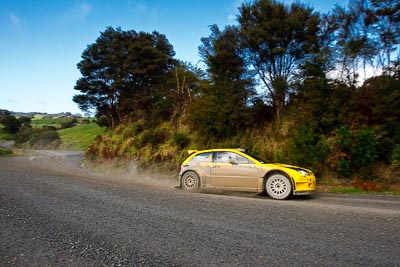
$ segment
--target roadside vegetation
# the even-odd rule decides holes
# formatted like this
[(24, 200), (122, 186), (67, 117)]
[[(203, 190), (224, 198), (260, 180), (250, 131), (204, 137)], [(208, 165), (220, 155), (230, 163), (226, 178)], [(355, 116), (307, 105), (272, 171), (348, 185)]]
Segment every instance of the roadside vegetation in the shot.
[(118, 160), (134, 160), (143, 166), (154, 165), (176, 170), (186, 156), (187, 149), (241, 147), (270, 161), (304, 166), (315, 172), (321, 185), (334, 185), (370, 191), (398, 190), (400, 182), (400, 36), (400, 6), (396, 1), (355, 0), (347, 7), (336, 6), (327, 14), (317, 13), (308, 5), (297, 2), (289, 5), (273, 0), (258, 0), (241, 4), (236, 24), (221, 29), (216, 25), (210, 26), (210, 36), (202, 38), (199, 50), (205, 69), (175, 59), (175, 53), (166, 36), (156, 31), (149, 33), (110, 27), (101, 32), (99, 37), (82, 52), (82, 60), (77, 64), (82, 76), (75, 84), (76, 95), (72, 98), (84, 112), (95, 111), (97, 124), (107, 130), (88, 129), (77, 121), (52, 121), (31, 119), (32, 128), (25, 131), (33, 133), (29, 140), (24, 138), (24, 126), (16, 139), (16, 143), (34, 145), (34, 137), (59, 147), (85, 148), (91, 137), (78, 145), (72, 140), (83, 136), (75, 131), (81, 129), (98, 135), (87, 148), (87, 157), (100, 162)]
[[(7, 141), (14, 140), (14, 135), (5, 131), (5, 130), (0, 127), (0, 140)], [(1, 123), (0, 125), (1, 127)]]
[(328, 14), (317, 13), (310, 6), (297, 2), (290, 5), (270, 0), (258, 0), (241, 5), (236, 25), (228, 25), (222, 29), (215, 25), (210, 26), (210, 35), (201, 39), (199, 51), (206, 68), (202, 69), (174, 58), (175, 53), (166, 36), (157, 32), (148, 33), (109, 27), (83, 53), (78, 68), (82, 75), (74, 88), (79, 92), (73, 99), (83, 111), (96, 110), (97, 120), (108, 129), (89, 146), (86, 156), (95, 160), (133, 159), (143, 165), (156, 164), (176, 169), (186, 156), (186, 150), (222, 147), (242, 147), (270, 161), (287, 163), (307, 167), (316, 173), (319, 183), (349, 185), (357, 190), (378, 191), (390, 190), (400, 183), (400, 35), (399, 4), (395, 1), (352, 1), (348, 7), (335, 6)]

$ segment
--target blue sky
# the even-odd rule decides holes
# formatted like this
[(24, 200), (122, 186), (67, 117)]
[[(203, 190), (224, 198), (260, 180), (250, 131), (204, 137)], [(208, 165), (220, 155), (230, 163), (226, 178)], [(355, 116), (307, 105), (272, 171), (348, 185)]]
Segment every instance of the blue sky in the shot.
[[(199, 62), (198, 49), (201, 37), (207, 37), (210, 33), (208, 26), (215, 23), (221, 28), (229, 24), (235, 24), (238, 7), (245, 1), (241, 0), (122, 0), (115, 1), (108, 0), (0, 0), (0, 109), (6, 109), (11, 111), (56, 113), (61, 112), (81, 113), (77, 106), (72, 100), (73, 95), (77, 93), (73, 88), (80, 74), (75, 65), (81, 60), (81, 54), (88, 44), (94, 43), (100, 33), (108, 26), (116, 27), (120, 26), (124, 30), (130, 30), (150, 32), (155, 30), (165, 35), (173, 46), (176, 53), (176, 58), (196, 64)], [(304, 0), (301, 2), (310, 4), (316, 11), (325, 12), (331, 10), (336, 3), (344, 5), (348, 0)], [(285, 0), (287, 4), (293, 0)]]

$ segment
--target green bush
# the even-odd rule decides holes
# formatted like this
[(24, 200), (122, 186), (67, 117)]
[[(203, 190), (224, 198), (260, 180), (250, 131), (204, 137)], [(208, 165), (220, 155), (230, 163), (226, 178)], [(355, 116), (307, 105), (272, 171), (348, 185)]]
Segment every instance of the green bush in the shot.
[(47, 148), (50, 146), (53, 148), (58, 146), (59, 144), (60, 138), (57, 132), (55, 131), (43, 131), (32, 135), (29, 141), (29, 145), (33, 148)]
[(377, 139), (374, 130), (370, 128), (366, 128), (358, 131), (352, 131), (345, 126), (343, 126), (336, 130), (335, 144), (339, 153), (343, 155), (339, 160), (336, 171), (339, 176), (349, 178), (353, 175), (356, 175), (366, 179), (371, 178), (372, 168), (372, 164), (377, 157)]
[(392, 151), (391, 158), (391, 166), (396, 168), (400, 167), (400, 144), (396, 144), (393, 149)]
[(369, 128), (361, 130), (357, 133), (354, 133), (354, 142), (351, 148), (352, 163), (355, 168), (359, 169), (370, 164), (375, 160), (377, 156), (377, 152), (376, 148), (377, 144), (377, 141), (374, 130)]
[(27, 146), (31, 148), (57, 148), (60, 143), (60, 138), (57, 132), (51, 129), (43, 128), (42, 129), (38, 128), (25, 128), (16, 134), (15, 143), (18, 146)]
[(0, 120), (0, 123), (4, 126), (4, 130), (8, 133), (13, 134), (17, 133), (20, 129), (22, 125), (22, 122), (14, 116), (13, 115), (9, 115), (9, 116), (2, 117)]
[(190, 141), (190, 139), (186, 134), (177, 132), (179, 133), (173, 133), (173, 140), (174, 144), (178, 146), (180, 149), (184, 149), (185, 148), (189, 145)]
[(3, 148), (0, 148), (0, 156), (4, 156), (13, 154), (12, 150)]
[(289, 142), (288, 151), (288, 159), (292, 164), (300, 166), (306, 167), (318, 174), (322, 173), (323, 165), (329, 151), (329, 147), (323, 136), (317, 133), (315, 129), (312, 125), (306, 124), (302, 124), (299, 128), (295, 134)]
[(338, 163), (336, 171), (338, 176), (347, 178), (351, 177), (351, 161), (346, 158), (340, 158)]
[(64, 129), (71, 128), (77, 125), (78, 123), (77, 119), (75, 118), (72, 119), (61, 123), (61, 129)]

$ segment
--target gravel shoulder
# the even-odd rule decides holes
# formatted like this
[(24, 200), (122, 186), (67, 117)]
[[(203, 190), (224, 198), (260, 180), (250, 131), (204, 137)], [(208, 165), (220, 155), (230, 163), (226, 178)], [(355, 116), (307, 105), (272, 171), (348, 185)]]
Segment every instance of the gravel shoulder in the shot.
[(251, 194), (218, 192), (190, 194), (174, 188), (177, 180), (164, 174), (142, 175), (133, 167), (130, 173), (106, 172), (98, 173), (90, 171), (81, 164), (82, 154), (68, 151), (41, 151), (39, 156), (0, 158), (0, 266), (247, 266), (315, 265), (322, 266), (400, 266), (400, 196), (378, 196), (319, 194), (312, 197), (297, 198), (287, 201), (275, 201), (268, 198)]

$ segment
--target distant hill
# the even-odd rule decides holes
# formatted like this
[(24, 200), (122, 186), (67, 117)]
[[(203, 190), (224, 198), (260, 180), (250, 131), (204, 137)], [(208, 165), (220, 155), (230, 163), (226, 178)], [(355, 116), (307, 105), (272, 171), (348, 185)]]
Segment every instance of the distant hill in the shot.
[(0, 118), (4, 117), (5, 116), (12, 114), (7, 110), (0, 109)]
[(79, 114), (73, 114), (70, 112), (63, 112), (59, 113), (51, 114), (40, 112), (17, 112), (0, 109), (0, 118), (4, 116), (11, 115), (13, 115), (17, 117), (33, 117), (36, 115), (40, 115), (44, 117), (82, 117), (82, 115), (78, 113)]

